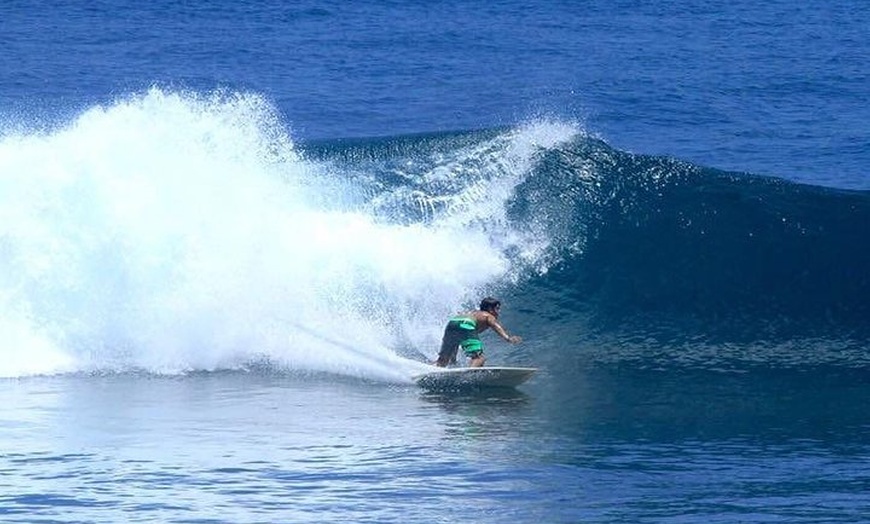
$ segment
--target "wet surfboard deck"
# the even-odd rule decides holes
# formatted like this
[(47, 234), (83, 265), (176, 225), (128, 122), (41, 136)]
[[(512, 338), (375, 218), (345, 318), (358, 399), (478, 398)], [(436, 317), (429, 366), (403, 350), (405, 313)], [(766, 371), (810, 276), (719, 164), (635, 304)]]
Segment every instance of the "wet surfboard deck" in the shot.
[(465, 368), (451, 368), (439, 369), (412, 377), (415, 383), (426, 389), (479, 388), (489, 387), (502, 388), (516, 387), (525, 382), (536, 372), (538, 368), (518, 367), (469, 367)]

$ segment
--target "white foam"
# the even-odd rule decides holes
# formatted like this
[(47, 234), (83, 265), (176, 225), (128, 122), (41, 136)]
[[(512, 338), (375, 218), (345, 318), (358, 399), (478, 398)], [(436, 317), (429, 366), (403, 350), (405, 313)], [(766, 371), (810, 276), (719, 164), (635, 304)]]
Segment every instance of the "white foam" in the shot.
[[(514, 242), (504, 219), (504, 204), (533, 162), (536, 148), (549, 147), (577, 132), (561, 124), (537, 124), (509, 132), (475, 150), (457, 151), (451, 163), (468, 166), (462, 157), (474, 156), (476, 168), (444, 213), (425, 223), (390, 223), (341, 195), (349, 188), (333, 165), (303, 160), (273, 107), (258, 95), (230, 93), (202, 95), (155, 90), (89, 110), (63, 129), (37, 134), (6, 133), (0, 140), (0, 319), (0, 377), (79, 371), (125, 371), (133, 369), (161, 373), (238, 368), (262, 358), (282, 367), (396, 381), (419, 369), (422, 364), (399, 356), (398, 345), (417, 347), (426, 356), (434, 355), (443, 317), (510, 271), (504, 244)], [(499, 228), (480, 228), (483, 213)]]

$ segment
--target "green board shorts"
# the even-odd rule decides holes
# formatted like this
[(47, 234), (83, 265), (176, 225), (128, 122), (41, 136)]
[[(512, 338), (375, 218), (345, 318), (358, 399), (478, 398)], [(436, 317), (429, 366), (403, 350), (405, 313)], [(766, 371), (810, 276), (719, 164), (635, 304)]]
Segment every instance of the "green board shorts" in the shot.
[(460, 344), (460, 346), (463, 350), (465, 354), (468, 358), (476, 358), (480, 356), (483, 352), (483, 344), (479, 338), (469, 338), (464, 340)]
[(444, 363), (455, 362), (457, 350), (461, 347), (465, 355), (469, 358), (475, 358), (481, 355), (483, 351), (483, 344), (478, 335), (476, 328), (476, 322), (473, 318), (465, 317), (454, 317), (448, 321), (444, 334), (438, 360)]

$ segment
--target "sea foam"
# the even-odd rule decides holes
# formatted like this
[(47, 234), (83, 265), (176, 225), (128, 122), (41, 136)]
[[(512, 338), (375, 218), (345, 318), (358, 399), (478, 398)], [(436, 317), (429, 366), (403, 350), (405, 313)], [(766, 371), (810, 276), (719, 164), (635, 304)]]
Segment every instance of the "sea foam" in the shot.
[[(63, 127), (37, 133), (5, 132), (0, 140), (0, 314), (4, 335), (0, 348), (0, 377), (69, 372), (118, 372), (181, 373), (190, 371), (244, 368), (257, 362), (288, 370), (332, 373), (399, 382), (435, 355), (442, 318), (510, 275), (509, 245), (522, 245), (504, 221), (505, 204), (542, 149), (569, 138), (577, 131), (567, 124), (539, 122), (500, 134), (484, 143), (443, 154), (419, 175), (424, 186), (446, 176), (457, 179), (462, 190), (447, 196), (417, 191), (414, 199), (449, 198), (449, 204), (425, 221), (393, 221), (379, 213), (370, 199), (356, 197), (353, 177), (332, 162), (306, 160), (276, 108), (260, 95), (225, 92), (202, 94), (153, 90), (87, 110)], [(389, 198), (406, 198), (399, 187)]]

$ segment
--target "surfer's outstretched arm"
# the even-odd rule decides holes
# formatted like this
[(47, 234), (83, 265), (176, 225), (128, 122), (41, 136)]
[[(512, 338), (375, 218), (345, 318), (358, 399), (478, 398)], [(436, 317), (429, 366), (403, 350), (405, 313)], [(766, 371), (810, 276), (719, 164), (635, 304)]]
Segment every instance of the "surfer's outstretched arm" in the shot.
[(514, 335), (509, 335), (502, 325), (498, 321), (494, 316), (488, 314), (487, 322), (490, 328), (491, 328), (503, 339), (508, 342), (512, 344), (517, 344), (522, 342), (522, 338), (518, 336)]

